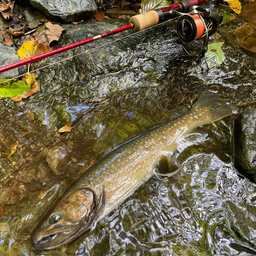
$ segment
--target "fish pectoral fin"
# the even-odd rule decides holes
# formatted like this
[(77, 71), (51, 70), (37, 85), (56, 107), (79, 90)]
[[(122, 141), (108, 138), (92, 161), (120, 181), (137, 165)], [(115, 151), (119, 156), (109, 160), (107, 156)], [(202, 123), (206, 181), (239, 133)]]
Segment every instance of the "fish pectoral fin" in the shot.
[(104, 186), (103, 186), (101, 194), (100, 194), (97, 206), (95, 209), (94, 213), (97, 217), (104, 212), (105, 208), (105, 193)]
[(177, 172), (179, 168), (178, 164), (177, 164), (173, 161), (167, 156), (166, 155), (162, 155), (155, 169), (154, 168), (154, 172), (157, 177), (157, 178), (161, 179), (164, 177), (168, 177), (172, 176)]

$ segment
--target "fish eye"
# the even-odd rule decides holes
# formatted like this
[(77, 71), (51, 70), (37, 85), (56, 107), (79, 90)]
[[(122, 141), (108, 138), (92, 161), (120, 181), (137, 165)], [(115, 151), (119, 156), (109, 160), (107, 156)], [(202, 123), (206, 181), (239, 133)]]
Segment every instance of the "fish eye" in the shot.
[(62, 217), (60, 214), (55, 214), (57, 213), (53, 214), (49, 217), (49, 222), (50, 224), (54, 224), (60, 221)]

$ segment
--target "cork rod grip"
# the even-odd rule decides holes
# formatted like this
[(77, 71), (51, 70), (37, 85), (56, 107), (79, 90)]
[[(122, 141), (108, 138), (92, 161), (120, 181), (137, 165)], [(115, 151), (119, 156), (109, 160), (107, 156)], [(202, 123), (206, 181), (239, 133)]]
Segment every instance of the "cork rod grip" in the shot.
[(129, 22), (133, 24), (133, 32), (135, 32), (140, 31), (144, 29), (152, 26), (158, 24), (159, 20), (159, 14), (155, 11), (151, 11), (131, 17), (130, 21)]

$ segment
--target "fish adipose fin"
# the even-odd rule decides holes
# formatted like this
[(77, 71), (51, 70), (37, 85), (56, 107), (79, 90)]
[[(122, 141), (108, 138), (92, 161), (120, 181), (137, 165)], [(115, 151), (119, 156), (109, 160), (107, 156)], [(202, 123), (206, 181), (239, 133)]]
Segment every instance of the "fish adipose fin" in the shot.
[(238, 107), (233, 104), (226, 102), (220, 101), (215, 93), (209, 92), (210, 91), (206, 91), (204, 92), (203, 92), (198, 100), (195, 105), (194, 109), (192, 110), (193, 114), (198, 115), (203, 115), (203, 123), (201, 124), (206, 124), (214, 122), (232, 114), (234, 114), (238, 111)]

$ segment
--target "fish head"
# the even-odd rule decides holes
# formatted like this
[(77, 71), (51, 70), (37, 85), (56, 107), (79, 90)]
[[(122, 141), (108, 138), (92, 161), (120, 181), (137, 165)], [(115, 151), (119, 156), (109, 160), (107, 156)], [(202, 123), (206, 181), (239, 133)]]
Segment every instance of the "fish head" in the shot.
[(95, 221), (100, 209), (103, 207), (101, 199), (97, 206), (97, 204), (94, 192), (90, 189), (86, 188), (82, 188), (74, 191), (63, 197), (52, 210), (48, 213), (46, 217), (42, 223), (35, 231), (32, 235), (32, 240), (34, 244), (36, 249), (41, 250), (50, 250), (66, 244), (70, 242), (82, 234), (90, 229)]

